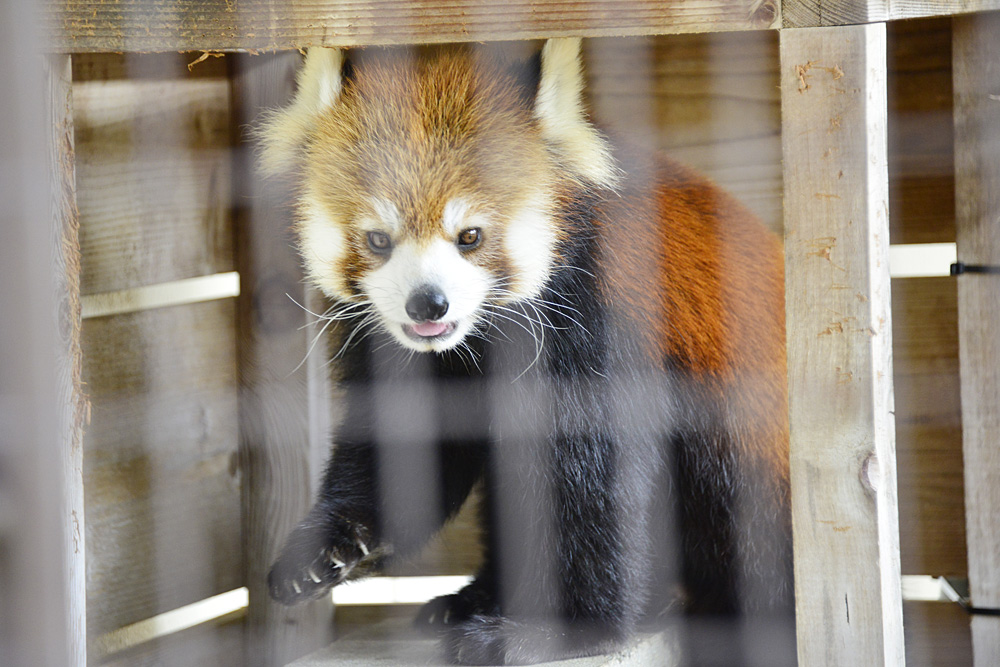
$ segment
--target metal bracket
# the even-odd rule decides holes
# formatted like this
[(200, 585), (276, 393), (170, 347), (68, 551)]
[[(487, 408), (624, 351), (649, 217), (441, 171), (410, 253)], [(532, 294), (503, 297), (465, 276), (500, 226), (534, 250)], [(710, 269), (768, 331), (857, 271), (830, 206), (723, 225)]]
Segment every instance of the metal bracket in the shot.
[(969, 584), (967, 579), (943, 577), (939, 577), (942, 593), (948, 599), (959, 604), (963, 608), (970, 614), (996, 616), (1000, 616), (1000, 608), (977, 607), (972, 604), (969, 593)]
[(965, 264), (961, 262), (955, 262), (950, 265), (950, 275), (955, 276), (968, 273), (1000, 274), (1000, 266), (975, 265)]

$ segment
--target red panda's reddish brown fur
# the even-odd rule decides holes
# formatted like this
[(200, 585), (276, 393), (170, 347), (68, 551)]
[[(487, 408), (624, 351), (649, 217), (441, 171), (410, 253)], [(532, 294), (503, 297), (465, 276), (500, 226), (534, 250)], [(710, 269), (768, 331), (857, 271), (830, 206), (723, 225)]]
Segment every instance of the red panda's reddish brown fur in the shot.
[(771, 461), (779, 479), (788, 481), (783, 255), (780, 242), (747, 208), (699, 173), (661, 155), (648, 165), (649, 174), (637, 188), (608, 199), (598, 210), (597, 223), (615, 228), (603, 231), (604, 250), (611, 259), (603, 265), (608, 300), (619, 301), (644, 338), (651, 364), (668, 359), (684, 372), (701, 379), (705, 386), (727, 397), (749, 432), (757, 434), (759, 453)]

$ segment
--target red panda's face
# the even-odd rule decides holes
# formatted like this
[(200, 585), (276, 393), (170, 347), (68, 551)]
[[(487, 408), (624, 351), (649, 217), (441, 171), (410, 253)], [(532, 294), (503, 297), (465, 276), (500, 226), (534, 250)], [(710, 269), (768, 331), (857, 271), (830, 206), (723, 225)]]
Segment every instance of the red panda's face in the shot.
[[(567, 155), (545, 129), (549, 120), (539, 114), (536, 90), (529, 90), (509, 69), (477, 58), (472, 50), (462, 48), (422, 53), (391, 51), (366, 52), (352, 65), (350, 77), (340, 77), (340, 52), (312, 50), (299, 81), (300, 91), (294, 107), (273, 119), (264, 134), (267, 149), (275, 153), (287, 142), (282, 133), (301, 134), (298, 170), (302, 178), (298, 203), (300, 247), (310, 279), (331, 297), (372, 313), (371, 322), (390, 333), (402, 346), (419, 351), (442, 351), (454, 347), (508, 304), (538, 296), (553, 269), (560, 230), (554, 203), (562, 183), (578, 177), (568, 165)], [(571, 116), (562, 125), (578, 132)]]

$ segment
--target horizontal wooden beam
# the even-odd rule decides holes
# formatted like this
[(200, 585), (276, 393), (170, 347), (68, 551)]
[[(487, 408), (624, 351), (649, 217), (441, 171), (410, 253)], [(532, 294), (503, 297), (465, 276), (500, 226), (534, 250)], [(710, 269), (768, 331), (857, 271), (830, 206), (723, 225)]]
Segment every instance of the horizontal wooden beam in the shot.
[(782, 17), (783, 27), (816, 27), (858, 24), (927, 17), (959, 15), (1000, 9), (1000, 0), (783, 0), (782, 5)]
[(603, 0), (288, 0), (121, 0), (114, 2), (94, 2), (90, 0), (46, 0), (43, 13), (46, 37), (55, 50), (74, 52), (225, 51), (281, 50), (320, 45), (340, 46), (469, 41), (495, 41), (563, 36), (619, 36), (777, 28), (780, 23), (779, 0), (622, 0), (611, 2)]

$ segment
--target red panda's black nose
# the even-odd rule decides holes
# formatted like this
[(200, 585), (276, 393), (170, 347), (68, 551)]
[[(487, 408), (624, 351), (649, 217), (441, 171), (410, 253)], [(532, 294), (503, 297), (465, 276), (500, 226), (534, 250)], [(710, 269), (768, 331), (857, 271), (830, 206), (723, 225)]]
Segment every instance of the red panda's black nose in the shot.
[(449, 305), (445, 296), (438, 288), (431, 286), (423, 286), (413, 291), (405, 304), (405, 309), (408, 316), (418, 323), (428, 321), (435, 321), (440, 319), (447, 313)]

